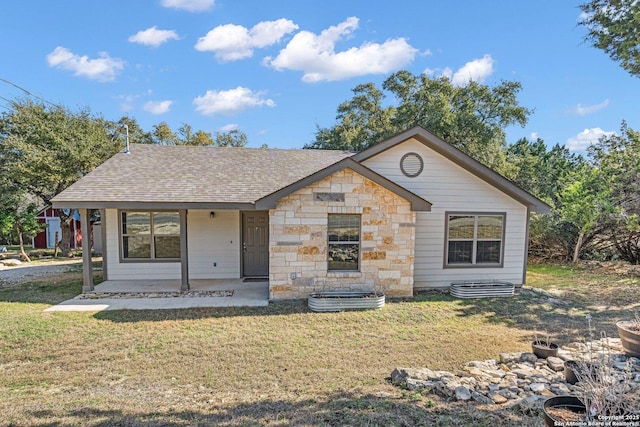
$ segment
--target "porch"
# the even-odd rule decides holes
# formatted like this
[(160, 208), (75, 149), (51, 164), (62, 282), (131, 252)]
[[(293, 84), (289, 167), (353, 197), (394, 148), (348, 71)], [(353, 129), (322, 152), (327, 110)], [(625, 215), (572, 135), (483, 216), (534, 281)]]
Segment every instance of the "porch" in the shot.
[(257, 307), (268, 306), (269, 300), (269, 284), (268, 280), (260, 281), (243, 281), (243, 279), (190, 279), (190, 290), (186, 292), (179, 292), (180, 286), (180, 279), (165, 279), (163, 280), (108, 280), (96, 285), (94, 291), (86, 292), (70, 300), (65, 301), (44, 310), (45, 312), (66, 311), (139, 310), (172, 309), (180, 309), (204, 307)]

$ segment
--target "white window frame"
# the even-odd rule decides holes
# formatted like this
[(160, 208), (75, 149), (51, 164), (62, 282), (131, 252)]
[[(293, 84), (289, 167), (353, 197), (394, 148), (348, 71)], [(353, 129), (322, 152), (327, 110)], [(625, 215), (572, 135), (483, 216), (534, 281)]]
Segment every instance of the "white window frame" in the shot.
[[(327, 272), (360, 272), (362, 252), (362, 248), (361, 244), (362, 238), (362, 214), (345, 214), (329, 213), (327, 219)], [(330, 240), (330, 236), (329, 219), (332, 216), (346, 216), (357, 217), (359, 225), (358, 228), (358, 241), (334, 241)], [(356, 269), (334, 269), (330, 268), (329, 263), (329, 253), (330, 253), (329, 249), (331, 245), (356, 245), (357, 243), (358, 249), (358, 260)]]

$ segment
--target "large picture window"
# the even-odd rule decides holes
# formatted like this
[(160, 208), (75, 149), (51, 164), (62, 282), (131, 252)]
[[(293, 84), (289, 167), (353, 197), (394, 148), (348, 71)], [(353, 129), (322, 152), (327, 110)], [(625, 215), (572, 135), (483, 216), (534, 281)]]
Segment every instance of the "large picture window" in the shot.
[(342, 214), (329, 214), (328, 219), (328, 271), (359, 271), (360, 247), (360, 225), (361, 219), (360, 215)]
[(447, 218), (446, 260), (444, 265), (451, 266), (465, 266), (469, 265), (488, 266), (501, 266), (503, 261), (504, 232), (505, 214), (501, 213), (482, 214), (448, 213)]
[(151, 212), (147, 211), (121, 211), (121, 242), (123, 259), (171, 260), (180, 259), (180, 216), (178, 212), (166, 211)]

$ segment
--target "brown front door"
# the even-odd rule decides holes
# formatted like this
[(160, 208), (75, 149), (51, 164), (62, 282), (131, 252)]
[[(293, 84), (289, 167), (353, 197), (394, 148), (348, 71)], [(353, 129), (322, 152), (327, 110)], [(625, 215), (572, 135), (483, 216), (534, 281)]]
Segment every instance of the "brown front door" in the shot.
[(266, 277), (269, 273), (269, 235), (268, 212), (264, 211), (259, 211), (255, 212), (242, 212), (242, 245), (243, 277)]

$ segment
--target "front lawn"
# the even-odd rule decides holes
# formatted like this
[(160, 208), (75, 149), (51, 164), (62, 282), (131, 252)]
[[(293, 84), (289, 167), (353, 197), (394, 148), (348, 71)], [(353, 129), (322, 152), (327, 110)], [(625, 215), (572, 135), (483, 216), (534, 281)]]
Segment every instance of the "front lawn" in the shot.
[(542, 425), (541, 418), (448, 402), (402, 390), (387, 383), (391, 371), (398, 366), (455, 370), (468, 361), (498, 357), (499, 352), (528, 350), (533, 329), (546, 331), (562, 343), (584, 337), (584, 314), (591, 311), (596, 326), (614, 335), (614, 321), (629, 317), (633, 308), (640, 308), (639, 279), (602, 275), (573, 268), (534, 266), (530, 266), (530, 284), (545, 289), (545, 293), (526, 291), (508, 299), (458, 300), (437, 292), (422, 294), (412, 301), (389, 301), (383, 310), (339, 313), (311, 313), (303, 301), (273, 303), (266, 308), (199, 309), (164, 311), (128, 311), (93, 313), (42, 313), (43, 309), (80, 291), (80, 274), (75, 272), (20, 285), (0, 286), (0, 426), (105, 426), (116, 425), (173, 426), (318, 425), (391, 426)]

